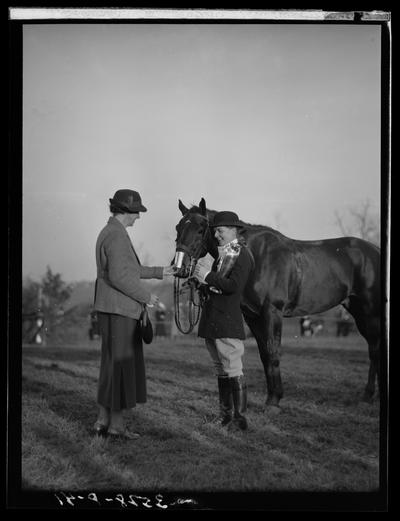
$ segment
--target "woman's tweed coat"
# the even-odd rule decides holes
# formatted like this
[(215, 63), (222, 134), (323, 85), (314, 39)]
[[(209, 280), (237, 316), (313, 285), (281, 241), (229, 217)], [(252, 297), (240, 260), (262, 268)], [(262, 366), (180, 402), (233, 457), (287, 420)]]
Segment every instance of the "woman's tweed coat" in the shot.
[(97, 403), (113, 411), (133, 408), (138, 403), (146, 403), (146, 379), (142, 340), (138, 320), (145, 304), (150, 301), (150, 292), (141, 282), (140, 278), (163, 278), (163, 267), (147, 267), (141, 266), (125, 227), (115, 217), (111, 217), (106, 225), (99, 234), (96, 245), (96, 253), (97, 275), (94, 308), (98, 313), (102, 337), (101, 358), (97, 397)]
[(163, 268), (141, 266), (126, 229), (116, 217), (110, 217), (109, 221), (99, 234), (96, 245), (96, 253), (97, 275), (94, 307), (95, 311), (118, 314), (124, 316), (138, 319), (143, 309), (143, 304), (150, 302), (150, 290), (143, 285), (140, 279), (163, 278)]

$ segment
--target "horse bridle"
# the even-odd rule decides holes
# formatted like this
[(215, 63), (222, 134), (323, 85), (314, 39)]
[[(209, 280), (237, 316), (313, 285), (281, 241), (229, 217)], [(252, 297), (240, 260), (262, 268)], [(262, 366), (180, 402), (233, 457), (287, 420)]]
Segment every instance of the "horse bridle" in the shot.
[[(176, 276), (174, 280), (174, 295), (175, 321), (177, 328), (184, 334), (188, 334), (192, 332), (199, 320), (204, 299), (199, 289), (198, 281), (193, 276), (195, 267), (203, 249), (206, 249), (205, 244), (208, 240), (210, 233), (209, 222), (207, 217), (199, 214), (199, 217), (206, 220), (206, 227), (196, 250), (192, 253), (186, 245), (177, 245), (175, 257), (175, 261), (180, 258), (178, 254), (182, 252), (187, 254), (189, 258), (189, 265), (188, 274), (185, 281), (183, 282), (182, 287), (189, 286), (189, 298), (188, 302), (189, 312), (188, 320), (189, 324), (188, 328), (184, 329), (181, 323), (180, 310), (181, 279)], [(186, 221), (191, 223), (190, 218)]]

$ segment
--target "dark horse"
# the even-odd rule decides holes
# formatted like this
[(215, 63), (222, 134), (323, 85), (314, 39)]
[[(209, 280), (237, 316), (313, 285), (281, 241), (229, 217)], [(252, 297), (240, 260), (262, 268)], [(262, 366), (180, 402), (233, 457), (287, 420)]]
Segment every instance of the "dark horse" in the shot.
[[(379, 385), (380, 355), (380, 249), (367, 241), (352, 237), (346, 237), (315, 241), (294, 240), (267, 226), (246, 224), (244, 236), (256, 263), (242, 296), (242, 313), (247, 324), (256, 339), (267, 382), (267, 405), (278, 406), (283, 394), (280, 370), (280, 348), (283, 317), (297, 317), (324, 312), (340, 304), (344, 306), (354, 318), (359, 331), (368, 343), (370, 364), (368, 379), (363, 400), (371, 401), (375, 391), (375, 382), (377, 375)], [(187, 208), (179, 199), (179, 208), (183, 216), (177, 225), (176, 252), (184, 252), (182, 268), (177, 272), (177, 277), (187, 277), (189, 266), (193, 266), (193, 262), (208, 253), (216, 259), (218, 253), (217, 245), (209, 226), (217, 212), (206, 208), (206, 201), (202, 198), (198, 206)]]

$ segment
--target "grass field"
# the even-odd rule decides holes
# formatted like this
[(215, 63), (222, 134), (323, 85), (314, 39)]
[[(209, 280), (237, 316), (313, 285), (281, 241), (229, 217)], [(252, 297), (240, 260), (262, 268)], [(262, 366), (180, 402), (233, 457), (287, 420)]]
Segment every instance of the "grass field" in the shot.
[(27, 346), (23, 347), (22, 422), (22, 486), (28, 490), (109, 490), (221, 492), (371, 492), (379, 489), (379, 401), (367, 405), (360, 400), (366, 381), (368, 369), (367, 349), (361, 336), (353, 335), (346, 338), (290, 338), (283, 341), (281, 365), (285, 393), (279, 414), (271, 414), (265, 409), (266, 383), (255, 340), (247, 339), (244, 363), (248, 386), (248, 412), (249, 430), (245, 432), (228, 432), (217, 424), (217, 384), (208, 354), (199, 339), (182, 338), (157, 340), (145, 348), (148, 391), (148, 402), (135, 408), (128, 416), (128, 425), (143, 435), (138, 441), (126, 443), (93, 438), (91, 428), (96, 418), (96, 389), (99, 366), (100, 343), (95, 341), (82, 346), (47, 347)]

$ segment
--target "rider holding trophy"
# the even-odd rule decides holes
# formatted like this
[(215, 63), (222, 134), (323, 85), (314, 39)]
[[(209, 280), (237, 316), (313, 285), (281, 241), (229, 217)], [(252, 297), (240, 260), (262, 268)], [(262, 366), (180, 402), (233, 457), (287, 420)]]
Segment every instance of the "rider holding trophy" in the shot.
[(199, 262), (195, 268), (194, 276), (203, 286), (207, 295), (202, 311), (198, 331), (198, 336), (204, 338), (206, 346), (214, 363), (217, 372), (221, 420), (222, 426), (237, 427), (242, 430), (247, 430), (247, 420), (244, 414), (247, 407), (247, 388), (243, 372), (242, 357), (244, 353), (244, 344), (245, 334), (242, 314), (240, 306), (241, 295), (253, 266), (253, 258), (240, 234), (240, 230), (244, 227), (237, 214), (230, 211), (223, 211), (215, 214), (213, 222), (210, 226), (218, 243), (218, 257), (214, 262), (210, 271)]

